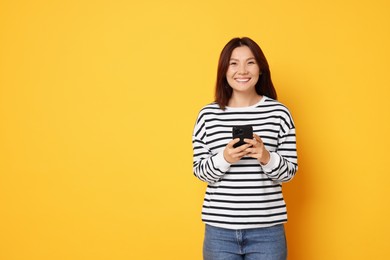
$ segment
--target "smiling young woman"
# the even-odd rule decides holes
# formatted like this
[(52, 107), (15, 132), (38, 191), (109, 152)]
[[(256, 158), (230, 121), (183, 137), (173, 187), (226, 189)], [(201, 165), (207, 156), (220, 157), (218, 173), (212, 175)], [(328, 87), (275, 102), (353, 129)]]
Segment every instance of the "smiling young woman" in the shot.
[(228, 69), (226, 74), (226, 78), (229, 85), (233, 90), (233, 92), (228, 104), (231, 107), (248, 106), (252, 105), (256, 103), (261, 99), (261, 95), (256, 92), (255, 86), (258, 81), (259, 77), (261, 73), (258, 65), (250, 49), (246, 46), (242, 46), (234, 49), (231, 56)]
[[(287, 253), (286, 239), (283, 224), (287, 222), (287, 211), (283, 196), (281, 183), (289, 181), (294, 177), (298, 168), (296, 147), (295, 128), (290, 112), (285, 106), (276, 100), (277, 96), (271, 78), (268, 63), (259, 46), (250, 38), (233, 38), (223, 49), (219, 59), (216, 88), (216, 101), (202, 108), (198, 116), (193, 133), (193, 170), (196, 177), (208, 183), (202, 210), (202, 220), (206, 224), (203, 254), (204, 260), (249, 259), (286, 259)], [(232, 139), (232, 127), (249, 126), (253, 129), (253, 138), (244, 139), (244, 144), (237, 147), (240, 138)]]
[[(233, 93), (233, 90), (228, 77), (227, 73), (237, 67), (234, 59), (242, 52), (247, 53), (247, 58), (252, 57), (251, 62), (255, 62), (259, 70), (257, 81), (255, 84), (255, 90), (258, 95), (264, 95), (276, 100), (277, 99), (277, 95), (271, 79), (271, 75), (268, 63), (263, 52), (256, 42), (246, 36), (242, 38), (235, 38), (229, 41), (223, 49), (220, 55), (217, 74), (216, 90), (215, 95), (216, 101), (223, 110), (228, 105)], [(238, 50), (243, 49), (242, 51)]]

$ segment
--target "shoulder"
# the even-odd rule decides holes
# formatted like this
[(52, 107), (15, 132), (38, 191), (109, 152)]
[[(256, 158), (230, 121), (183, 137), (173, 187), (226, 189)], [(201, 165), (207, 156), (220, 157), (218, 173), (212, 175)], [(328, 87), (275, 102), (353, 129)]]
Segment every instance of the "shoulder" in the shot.
[(286, 105), (277, 100), (264, 96), (264, 101), (261, 105), (263, 108), (268, 109), (272, 111), (279, 112), (283, 114), (287, 114), (289, 115), (291, 114), (289, 110)]
[(280, 109), (289, 112), (289, 109), (284, 104), (279, 101), (266, 96), (264, 96), (264, 100), (263, 104), (265, 107), (269, 107), (277, 109)]
[(201, 108), (199, 114), (202, 113), (206, 113), (212, 111), (216, 111), (221, 110), (219, 106), (216, 102), (211, 102), (213, 103), (210, 103), (206, 105)]
[(198, 123), (203, 120), (205, 116), (218, 113), (222, 111), (218, 104), (215, 102), (208, 104), (202, 107), (199, 112), (198, 114), (197, 123)]
[(287, 106), (280, 102), (280, 101), (267, 97), (265, 97), (265, 99), (263, 103), (262, 104), (262, 108), (269, 111), (282, 118), (286, 120), (288, 123), (289, 124), (293, 125), (293, 121), (291, 113)]

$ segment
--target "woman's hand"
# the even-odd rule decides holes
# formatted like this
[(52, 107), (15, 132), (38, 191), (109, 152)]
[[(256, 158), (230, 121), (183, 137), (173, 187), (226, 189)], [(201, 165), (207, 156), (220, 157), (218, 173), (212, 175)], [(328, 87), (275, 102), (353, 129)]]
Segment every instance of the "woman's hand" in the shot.
[(247, 156), (257, 159), (262, 165), (266, 165), (269, 162), (270, 158), (270, 154), (268, 150), (265, 147), (263, 142), (259, 136), (255, 134), (253, 134), (254, 139), (244, 139), (245, 142), (249, 145), (250, 145), (245, 151)]
[[(225, 148), (223, 153), (225, 160), (231, 164), (236, 162), (238, 161), (248, 153), (247, 149), (252, 145), (250, 144), (245, 144), (235, 148), (232, 146), (240, 141), (239, 140), (241, 139), (237, 138), (229, 142)], [(249, 140), (251, 139), (247, 139), (245, 140)]]

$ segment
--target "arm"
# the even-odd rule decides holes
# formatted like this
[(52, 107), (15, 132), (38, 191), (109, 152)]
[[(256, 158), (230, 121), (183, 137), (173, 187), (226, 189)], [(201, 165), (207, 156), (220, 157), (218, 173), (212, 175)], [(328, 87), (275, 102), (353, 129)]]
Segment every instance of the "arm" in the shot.
[(286, 132), (282, 133), (282, 136), (279, 136), (279, 139), (277, 151), (270, 153), (270, 158), (269, 162), (265, 165), (261, 165), (264, 172), (267, 176), (276, 181), (281, 182), (286, 182), (291, 180), (295, 175), (298, 169), (297, 159), (296, 142), (295, 128), (289, 128)]
[(234, 146), (240, 139), (238, 138), (231, 140), (222, 150), (217, 153), (213, 153), (208, 147), (206, 140), (206, 136), (207, 136), (205, 123), (202, 115), (200, 115), (195, 126), (192, 137), (193, 149), (193, 167), (194, 175), (201, 180), (210, 183), (214, 183), (220, 180), (229, 169), (231, 164), (238, 162), (243, 156), (248, 155), (246, 150), (251, 144), (245, 144), (235, 148)]
[(248, 156), (255, 158), (259, 161), (264, 173), (271, 179), (277, 182), (286, 182), (291, 180), (295, 175), (298, 169), (297, 159), (296, 142), (295, 128), (290, 115), (288, 113), (286, 119), (282, 120), (281, 127), (278, 137), (278, 142), (276, 152), (269, 152), (265, 147), (263, 142), (259, 136), (255, 135), (253, 139), (245, 139), (247, 143), (252, 145), (252, 147), (248, 148)]
[(221, 179), (225, 172), (229, 169), (230, 165), (224, 158), (223, 151), (213, 155), (207, 146), (205, 141), (206, 133), (205, 125), (201, 118), (197, 122), (194, 129), (192, 138), (193, 152), (193, 167), (194, 175), (201, 180), (210, 183), (214, 183)]

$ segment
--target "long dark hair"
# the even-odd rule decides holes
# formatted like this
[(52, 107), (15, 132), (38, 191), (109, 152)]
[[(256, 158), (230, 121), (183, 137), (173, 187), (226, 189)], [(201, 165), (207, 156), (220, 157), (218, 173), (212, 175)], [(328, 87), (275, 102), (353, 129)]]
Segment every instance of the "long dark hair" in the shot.
[(223, 49), (220, 55), (218, 66), (216, 87), (215, 94), (215, 102), (219, 104), (220, 108), (224, 110), (226, 107), (232, 95), (233, 89), (229, 85), (226, 78), (226, 74), (228, 69), (231, 56), (234, 49), (242, 46), (246, 46), (250, 49), (253, 54), (260, 69), (261, 73), (255, 87), (257, 94), (264, 95), (276, 100), (277, 98), (277, 94), (272, 82), (270, 72), (269, 66), (264, 54), (258, 44), (251, 39), (247, 37), (241, 38), (234, 38), (227, 43)]

